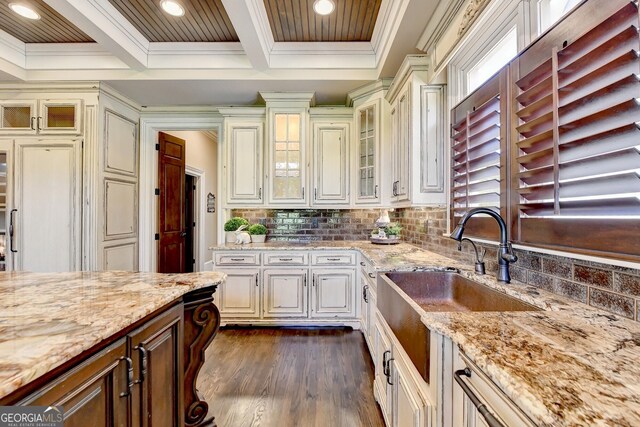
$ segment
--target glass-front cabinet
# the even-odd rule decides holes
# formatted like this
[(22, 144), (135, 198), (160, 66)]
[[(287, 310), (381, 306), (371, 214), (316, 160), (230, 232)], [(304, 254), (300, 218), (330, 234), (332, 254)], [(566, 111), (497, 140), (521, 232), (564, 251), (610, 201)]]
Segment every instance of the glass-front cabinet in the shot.
[(0, 134), (74, 134), (81, 134), (82, 114), (82, 100), (56, 100), (42, 99), (40, 100), (22, 100), (0, 101)]
[(271, 174), (270, 202), (276, 204), (304, 204), (306, 200), (305, 188), (306, 176), (306, 128), (305, 124), (306, 116), (304, 112), (286, 111), (273, 111), (271, 118), (271, 136), (270, 140)]
[(357, 153), (356, 157), (357, 165), (356, 194), (358, 203), (377, 203), (380, 199), (380, 157), (379, 118), (379, 100), (364, 105), (358, 108), (356, 113), (357, 129)]

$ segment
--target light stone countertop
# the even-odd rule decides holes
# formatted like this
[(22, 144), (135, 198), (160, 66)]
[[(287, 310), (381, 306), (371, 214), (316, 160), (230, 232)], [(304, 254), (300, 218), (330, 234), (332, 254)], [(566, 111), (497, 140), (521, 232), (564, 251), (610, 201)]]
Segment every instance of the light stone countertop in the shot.
[(0, 273), (0, 398), (4, 397), (138, 321), (153, 312), (173, 302), (193, 290), (221, 284), (226, 277), (223, 273), (210, 272), (179, 274), (112, 272), (37, 273)]
[(241, 246), (232, 243), (210, 249), (217, 250), (356, 250), (369, 260), (377, 271), (443, 270), (449, 267), (458, 269), (464, 276), (541, 308), (545, 311), (499, 313), (495, 312), (465, 312), (441, 313), (425, 312), (417, 304), (411, 303), (422, 316), (423, 323), (430, 329), (450, 338), (483, 372), (537, 424), (543, 426), (640, 426), (640, 323), (629, 320), (516, 281), (508, 285), (497, 282), (493, 273), (478, 277), (468, 265), (406, 243), (390, 246), (374, 245), (366, 241), (297, 243), (279, 242)]

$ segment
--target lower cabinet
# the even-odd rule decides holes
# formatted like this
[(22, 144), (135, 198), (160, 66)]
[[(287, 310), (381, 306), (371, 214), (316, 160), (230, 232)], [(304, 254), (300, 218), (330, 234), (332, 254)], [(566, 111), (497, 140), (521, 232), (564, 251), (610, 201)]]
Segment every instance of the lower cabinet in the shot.
[(355, 311), (354, 295), (355, 291), (355, 269), (330, 268), (332, 269), (312, 269), (311, 317), (315, 318), (332, 317), (355, 317)]
[(178, 306), (149, 322), (129, 335), (130, 351), (132, 355), (134, 372), (139, 372), (138, 377), (134, 379), (134, 384), (132, 392), (132, 420), (140, 420), (141, 427), (167, 427), (183, 425), (183, 411), (181, 410), (183, 365), (182, 346), (183, 317), (182, 306)]
[(126, 339), (122, 338), (104, 350), (93, 356), (69, 372), (58, 378), (20, 402), (16, 405), (41, 406), (63, 406), (65, 410), (64, 427), (85, 427), (88, 419), (92, 421), (92, 426), (101, 427), (113, 426), (124, 427), (129, 426), (129, 403), (128, 370), (130, 363), (127, 358), (127, 344)]
[(85, 427), (89, 425), (97, 427), (119, 426), (124, 427), (172, 427), (184, 425), (183, 404), (183, 380), (184, 376), (183, 361), (183, 305), (179, 304), (149, 321), (136, 330), (112, 344), (16, 404), (21, 405), (64, 406), (64, 427)]
[(247, 268), (238, 268), (236, 269), (222, 269), (218, 270), (227, 274), (226, 282), (219, 288), (219, 309), (222, 317), (243, 318), (260, 318), (259, 292), (260, 280), (260, 269)]
[[(453, 427), (473, 427), (490, 426), (485, 418), (477, 409), (473, 402), (474, 399), (481, 405), (504, 426), (532, 427), (536, 425), (471, 361), (455, 346), (453, 353), (453, 383), (451, 425)], [(460, 383), (455, 381), (456, 375)]]
[(268, 318), (276, 318), (280, 317), (295, 318), (303, 318), (307, 317), (307, 281), (308, 269), (265, 269), (263, 275), (263, 317)]
[(380, 315), (376, 313), (375, 332), (375, 343), (376, 355), (374, 359), (375, 364), (374, 394), (381, 408), (385, 420), (385, 424), (389, 427), (431, 427), (431, 405), (427, 397), (427, 392), (422, 389), (427, 387), (426, 383), (420, 385), (421, 378), (402, 348), (394, 340), (393, 333), (386, 327), (386, 323)]

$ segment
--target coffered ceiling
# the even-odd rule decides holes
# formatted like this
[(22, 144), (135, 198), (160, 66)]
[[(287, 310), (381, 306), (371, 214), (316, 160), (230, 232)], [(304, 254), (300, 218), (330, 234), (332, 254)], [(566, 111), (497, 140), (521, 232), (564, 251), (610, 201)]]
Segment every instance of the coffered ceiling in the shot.
[[(415, 53), (418, 39), (440, 2), (454, 0), (334, 0), (336, 8), (328, 17), (321, 17), (312, 12), (314, 0), (178, 0), (185, 9), (184, 15), (177, 17), (165, 14), (160, 7), (160, 0), (0, 0), (0, 80), (37, 81), (104, 81), (122, 89), (143, 105), (165, 104), (178, 105), (241, 101), (255, 99), (258, 89), (268, 87), (287, 90), (317, 91), (317, 98), (331, 102), (344, 98), (347, 91), (368, 82), (394, 74), (406, 54)], [(28, 22), (8, 9), (7, 4), (12, 1), (31, 4), (43, 19)]]
[(93, 42), (93, 40), (52, 8), (48, 4), (41, 0), (30, 0), (29, 3), (36, 12), (40, 15), (41, 19), (36, 21), (21, 17), (12, 12), (9, 8), (9, 4), (14, 2), (14, 0), (0, 0), (0, 29), (21, 41), (25, 43), (84, 43)]
[(339, 41), (343, 42), (354, 41), (371, 41), (372, 36), (382, 0), (335, 0), (335, 9), (333, 13), (324, 16), (314, 13), (313, 6), (315, 0), (264, 0), (265, 6), (274, 40), (278, 42), (296, 42)]
[(158, 0), (108, 0), (112, 5), (139, 31), (151, 42), (235, 42), (239, 40), (231, 22), (225, 10), (221, 0), (194, 0), (184, 1), (185, 13), (183, 17), (173, 17), (163, 12)]

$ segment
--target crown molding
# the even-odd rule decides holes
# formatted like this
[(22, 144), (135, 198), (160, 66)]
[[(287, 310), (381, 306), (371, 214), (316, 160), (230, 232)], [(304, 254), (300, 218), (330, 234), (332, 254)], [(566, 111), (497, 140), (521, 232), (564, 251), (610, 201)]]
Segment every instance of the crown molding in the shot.
[(353, 90), (347, 94), (346, 105), (350, 107), (353, 106), (354, 102), (362, 98), (368, 97), (375, 93), (382, 92), (383, 94), (387, 91), (391, 84), (393, 80), (392, 78), (383, 78), (371, 83), (369, 83)]
[(426, 72), (429, 70), (430, 62), (428, 55), (407, 55), (402, 63), (387, 92), (386, 97), (387, 100), (391, 100), (395, 98), (398, 93), (413, 73), (418, 72)]
[(416, 48), (425, 52), (429, 53), (435, 46), (449, 28), (460, 11), (468, 0), (441, 0), (436, 9), (435, 13), (429, 21), (426, 27), (417, 43)]
[(266, 114), (266, 107), (262, 106), (257, 107), (255, 106), (246, 107), (244, 106), (228, 106), (224, 107), (218, 107), (218, 110), (221, 115), (226, 118), (238, 117), (242, 117), (247, 118), (247, 117), (256, 118), (264, 118)]

